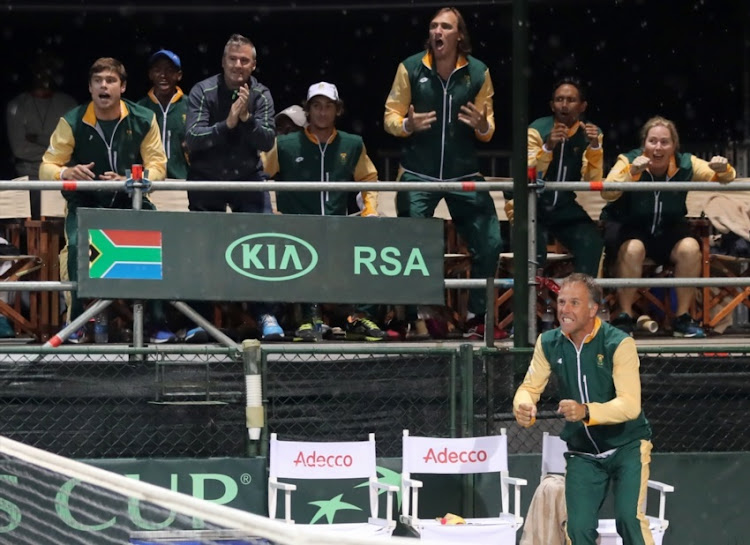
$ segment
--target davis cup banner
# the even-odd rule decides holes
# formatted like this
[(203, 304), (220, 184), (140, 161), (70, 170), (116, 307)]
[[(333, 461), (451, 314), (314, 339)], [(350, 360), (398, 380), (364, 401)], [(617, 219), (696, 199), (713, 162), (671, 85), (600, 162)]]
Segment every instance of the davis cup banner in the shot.
[(219, 301), (234, 300), (284, 302), (444, 304), (443, 245), (443, 221), (436, 219), (336, 217), (255, 214), (171, 212), (100, 209), (84, 209), (78, 211), (78, 292), (80, 297), (142, 299), (209, 300)]

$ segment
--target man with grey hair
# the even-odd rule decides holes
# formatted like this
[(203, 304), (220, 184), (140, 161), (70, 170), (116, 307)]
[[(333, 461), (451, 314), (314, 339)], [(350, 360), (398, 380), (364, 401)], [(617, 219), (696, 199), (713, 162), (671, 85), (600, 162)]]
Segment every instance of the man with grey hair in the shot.
[[(225, 44), (222, 59), (223, 71), (196, 84), (189, 94), (186, 128), (186, 143), (191, 158), (187, 179), (198, 181), (263, 181), (260, 153), (271, 150), (275, 141), (274, 106), (270, 91), (252, 75), (256, 67), (256, 50), (250, 39), (234, 33)], [(262, 213), (266, 210), (267, 192), (235, 191), (188, 191), (189, 209), (193, 211), (226, 211), (227, 206), (234, 212)], [(283, 331), (267, 305), (255, 304), (251, 310), (261, 327), (263, 340), (281, 340)], [(199, 327), (187, 332), (186, 340), (201, 333)], [(202, 314), (206, 316), (210, 313), (206, 305), (198, 305)]]
[[(187, 180), (260, 181), (262, 170), (260, 152), (268, 151), (273, 147), (275, 136), (274, 105), (269, 89), (260, 83), (252, 74), (256, 67), (256, 50), (248, 38), (235, 33), (229, 39), (224, 49), (222, 60), (223, 73), (217, 74), (196, 84), (190, 91), (186, 124), (186, 142), (190, 155), (190, 165)], [(225, 211), (227, 205), (235, 212), (263, 212), (263, 192), (220, 192), (190, 191), (189, 195), (190, 211)]]
[(626, 545), (653, 545), (654, 541), (640, 501), (646, 493), (652, 447), (650, 426), (641, 407), (640, 363), (634, 340), (619, 329), (601, 320), (597, 315), (603, 291), (592, 277), (581, 273), (573, 273), (563, 280), (557, 300), (557, 313), (560, 327), (543, 333), (538, 338), (527, 373), (513, 400), (513, 411), (519, 426), (530, 427), (536, 422), (536, 405), (552, 374), (556, 375), (560, 399), (557, 412), (566, 421), (561, 437), (568, 446), (565, 491), (568, 519), (566, 530), (571, 545), (595, 545), (597, 538), (598, 513), (611, 483), (613, 489), (617, 531)]

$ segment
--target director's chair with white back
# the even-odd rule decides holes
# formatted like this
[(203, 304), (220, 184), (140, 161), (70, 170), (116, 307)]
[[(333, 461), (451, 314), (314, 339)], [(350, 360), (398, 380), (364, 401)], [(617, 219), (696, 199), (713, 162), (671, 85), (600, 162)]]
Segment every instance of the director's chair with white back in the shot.
[[(401, 521), (419, 534), (421, 538), (433, 542), (509, 545), (515, 545), (517, 529), (523, 525), (523, 519), (520, 515), (520, 487), (527, 484), (524, 479), (512, 478), (508, 474), (506, 429), (502, 429), (500, 435), (468, 438), (439, 438), (410, 436), (408, 430), (403, 430), (402, 477), (402, 510)], [(423, 481), (412, 478), (411, 474), (429, 474), (464, 475), (482, 473), (497, 473), (501, 492), (501, 510), (497, 517), (465, 518), (465, 524), (445, 525), (434, 518), (428, 519), (419, 517), (419, 489), (423, 487)], [(514, 486), (514, 512), (510, 512), (510, 486)]]
[[(284, 492), (284, 520), (288, 523), (294, 523), (292, 516), (292, 493), (298, 486), (278, 479), (307, 480), (319, 480), (366, 479), (369, 499), (369, 516), (366, 522), (354, 523), (310, 524), (310, 528), (348, 532), (365, 536), (390, 537), (396, 525), (393, 515), (394, 496), (399, 490), (397, 486), (378, 482), (377, 475), (375, 437), (371, 432), (367, 441), (330, 442), (282, 441), (272, 432), (270, 442), (268, 492), (268, 506), (269, 518), (275, 519), (277, 515), (278, 491)], [(378, 517), (380, 492), (386, 492), (386, 513), (384, 517)]]
[[(564, 475), (566, 471), (566, 463), (565, 454), (568, 450), (567, 445), (560, 437), (543, 432), (541, 476), (542, 480), (548, 474), (559, 474)], [(662, 545), (664, 534), (669, 525), (669, 521), (665, 517), (666, 493), (675, 491), (673, 486), (658, 481), (648, 480), (648, 487), (658, 491), (660, 496), (658, 516), (647, 516), (655, 545)], [(623, 545), (622, 538), (618, 535), (614, 519), (600, 519), (597, 529), (600, 545)], [(644, 495), (642, 510), (646, 513), (647, 501), (647, 495)]]

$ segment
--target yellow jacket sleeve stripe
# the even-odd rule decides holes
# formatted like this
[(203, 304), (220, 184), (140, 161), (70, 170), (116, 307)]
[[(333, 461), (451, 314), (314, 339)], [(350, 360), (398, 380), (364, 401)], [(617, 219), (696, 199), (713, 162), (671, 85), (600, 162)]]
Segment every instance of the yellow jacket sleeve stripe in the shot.
[(527, 130), (527, 141), (528, 167), (535, 167), (539, 176), (546, 172), (553, 157), (553, 153), (545, 151), (543, 147), (544, 142), (538, 130), (530, 127)]
[(277, 141), (275, 140), (272, 148), (270, 151), (261, 153), (261, 158), (264, 168), (265, 172), (271, 177), (275, 176), (279, 172), (280, 168), (278, 157)]
[(603, 150), (603, 135), (599, 133), (598, 142), (599, 146), (598, 149), (592, 149), (589, 145), (586, 149), (583, 155), (583, 162), (581, 174), (584, 181), (598, 181), (603, 179), (603, 159), (604, 155)]
[(615, 351), (613, 358), (613, 377), (616, 395), (614, 399), (604, 403), (588, 403), (590, 415), (588, 426), (617, 424), (636, 419), (641, 414), (641, 386), (639, 372), (640, 363), (636, 348), (635, 341), (629, 336), (623, 340)]
[(384, 125), (386, 132), (395, 136), (404, 137), (411, 135), (403, 129), (403, 122), (408, 113), (411, 102), (411, 91), (409, 79), (406, 67), (401, 62), (397, 70), (392, 87), (387, 98), (385, 106)]
[(164, 180), (166, 176), (166, 172), (167, 158), (163, 148), (159, 127), (156, 121), (156, 117), (153, 116), (149, 130), (141, 143), (140, 150), (144, 166), (149, 172), (149, 180), (154, 181)]
[(489, 127), (487, 132), (483, 133), (479, 132), (479, 130), (475, 130), (475, 134), (478, 139), (483, 142), (489, 142), (494, 134), (495, 130), (495, 125), (493, 101), (494, 91), (493, 85), (489, 73), (489, 68), (485, 72), (485, 80), (474, 101), (475, 107), (482, 112), (486, 104), (487, 108), (487, 119)]
[[(354, 177), (355, 181), (360, 181), (373, 182), (378, 180), (378, 174), (376, 168), (366, 152), (366, 149), (363, 145), (362, 152), (354, 169)], [(361, 215), (364, 216), (377, 215), (377, 192), (373, 191), (363, 191), (362, 194), (364, 206)]]
[(691, 160), (693, 171), (693, 180), (698, 181), (717, 181), (726, 183), (735, 179), (736, 175), (736, 171), (731, 165), (727, 165), (727, 170), (722, 173), (717, 173), (710, 168), (708, 162), (693, 155)]
[(50, 144), (43, 156), (39, 172), (39, 180), (60, 180), (61, 171), (68, 165), (75, 147), (74, 135), (70, 126), (64, 118), (60, 118), (58, 124), (50, 138)]
[(525, 403), (536, 405), (548, 382), (551, 371), (550, 365), (544, 354), (541, 343), (541, 334), (537, 339), (532, 359), (523, 382), (519, 387), (513, 399), (513, 410), (515, 414), (520, 404)]

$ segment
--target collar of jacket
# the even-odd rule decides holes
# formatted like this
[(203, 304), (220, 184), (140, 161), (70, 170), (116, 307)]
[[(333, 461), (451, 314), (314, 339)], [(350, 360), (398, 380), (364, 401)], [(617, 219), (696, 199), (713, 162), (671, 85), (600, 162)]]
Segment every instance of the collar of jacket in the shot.
[[(425, 66), (431, 70), (433, 70), (434, 63), (433, 59), (432, 52), (428, 50), (422, 58), (422, 62)], [(463, 54), (459, 54), (456, 64), (455, 68), (456, 70), (465, 66), (468, 65), (468, 59)]]
[[(584, 344), (591, 342), (595, 337), (602, 325), (601, 319), (597, 316), (595, 319), (594, 326), (592, 330), (584, 339)], [(572, 340), (569, 335), (568, 335), (561, 330), (561, 333), (572, 342)]]
[[(170, 104), (173, 104), (185, 95), (182, 90), (178, 85), (174, 94), (170, 100)], [(159, 101), (155, 95), (153, 87), (152, 89), (148, 91), (148, 96), (153, 103), (159, 103)]]
[[(88, 104), (82, 120), (85, 123), (95, 128), (97, 120), (93, 101)], [(129, 110), (125, 102), (121, 100), (120, 103), (120, 119), (122, 119), (129, 115)]]

